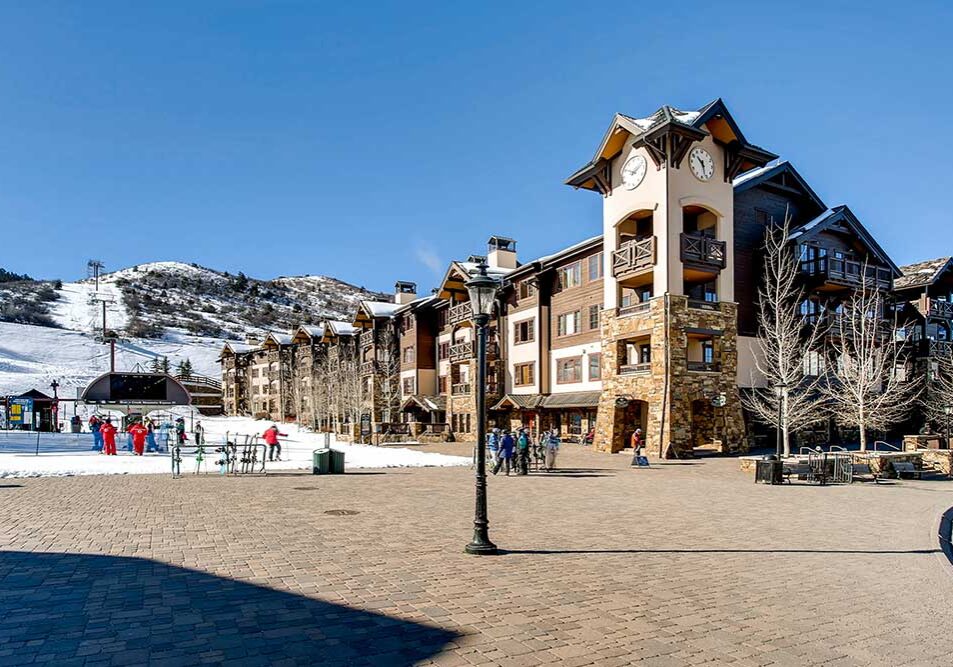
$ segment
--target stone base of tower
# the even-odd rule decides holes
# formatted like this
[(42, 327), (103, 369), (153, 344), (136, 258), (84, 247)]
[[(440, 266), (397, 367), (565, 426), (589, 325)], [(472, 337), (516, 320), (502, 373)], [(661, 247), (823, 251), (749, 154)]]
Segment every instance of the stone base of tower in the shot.
[[(736, 380), (737, 354), (736, 307), (733, 303), (701, 304), (691, 302), (684, 296), (671, 295), (650, 300), (641, 311), (621, 317), (614, 311), (604, 311), (602, 322), (602, 370), (603, 384), (593, 446), (598, 451), (617, 452), (629, 446), (635, 428), (641, 428), (646, 454), (662, 458), (691, 458), (697, 446), (727, 452), (746, 451), (745, 427)], [(650, 346), (650, 361), (633, 364), (626, 351), (631, 345)], [(713, 349), (709, 361), (691, 359), (692, 352), (698, 348), (697, 337), (705, 337)]]

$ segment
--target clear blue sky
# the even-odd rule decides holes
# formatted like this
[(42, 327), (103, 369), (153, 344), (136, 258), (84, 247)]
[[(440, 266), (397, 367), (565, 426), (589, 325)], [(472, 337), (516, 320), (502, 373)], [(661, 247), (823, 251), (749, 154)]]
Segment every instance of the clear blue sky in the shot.
[(404, 278), (431, 287), (448, 260), (484, 250), (485, 238), (494, 233), (515, 237), (522, 258), (536, 257), (600, 231), (600, 198), (562, 185), (564, 178), (589, 158), (615, 111), (646, 115), (663, 103), (691, 109), (723, 96), (749, 139), (790, 159), (828, 204), (848, 203), (899, 264), (953, 252), (950, 194), (953, 190), (953, 86), (951, 80), (953, 14), (948, 3), (691, 3), (346, 3), (261, 1), (57, 2), (0, 2), (0, 266), (41, 277), (79, 278), (89, 257), (101, 258), (112, 268), (163, 258), (188, 261), (260, 277), (320, 272), (381, 290)]

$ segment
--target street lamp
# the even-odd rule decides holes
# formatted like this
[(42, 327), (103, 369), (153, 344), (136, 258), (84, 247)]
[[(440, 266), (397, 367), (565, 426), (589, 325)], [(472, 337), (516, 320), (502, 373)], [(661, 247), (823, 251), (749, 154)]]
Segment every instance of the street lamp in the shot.
[(52, 417), (52, 424), (51, 428), (52, 432), (59, 432), (58, 421), (58, 413), (59, 407), (58, 392), (59, 382), (54, 378), (50, 385), (53, 391), (53, 401), (51, 413)]
[(953, 413), (953, 406), (947, 405), (944, 410), (946, 417), (946, 448), (950, 448), (950, 439), (951, 435), (950, 426), (951, 413)]
[(777, 426), (776, 431), (777, 435), (776, 442), (776, 457), (778, 461), (782, 460), (783, 454), (783, 435), (782, 431), (783, 411), (783, 402), (788, 386), (784, 383), (779, 383), (774, 386), (774, 390), (778, 401), (778, 405)]
[(473, 323), (476, 329), (477, 339), (477, 370), (476, 421), (477, 459), (475, 483), (476, 496), (473, 539), (465, 548), (466, 553), (477, 555), (491, 555), (497, 553), (497, 547), (490, 540), (488, 534), (487, 495), (485, 456), (486, 409), (485, 405), (487, 328), (499, 287), (499, 282), (487, 274), (487, 263), (482, 259), (477, 267), (477, 274), (471, 277), (465, 284), (470, 296)]

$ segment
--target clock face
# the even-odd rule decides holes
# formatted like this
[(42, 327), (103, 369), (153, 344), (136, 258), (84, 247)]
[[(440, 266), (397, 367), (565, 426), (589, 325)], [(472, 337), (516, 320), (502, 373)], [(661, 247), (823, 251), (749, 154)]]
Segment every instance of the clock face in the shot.
[(700, 147), (695, 147), (690, 153), (689, 159), (691, 170), (695, 177), (702, 181), (706, 181), (710, 180), (714, 173), (714, 162), (712, 156), (704, 149)]
[(640, 155), (636, 155), (627, 160), (623, 166), (621, 171), (621, 175), (623, 186), (628, 190), (632, 190), (638, 187), (644, 178), (646, 173), (647, 163), (645, 157)]

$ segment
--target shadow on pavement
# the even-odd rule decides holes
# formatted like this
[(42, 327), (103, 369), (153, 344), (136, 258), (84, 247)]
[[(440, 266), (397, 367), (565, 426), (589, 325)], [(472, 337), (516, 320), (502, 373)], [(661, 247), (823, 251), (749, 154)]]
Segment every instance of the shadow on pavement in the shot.
[(736, 549), (726, 548), (724, 549), (609, 549), (601, 550), (597, 549), (561, 550), (512, 550), (500, 549), (498, 553), (502, 555), (551, 555), (574, 554), (596, 555), (601, 554), (729, 554), (735, 553), (740, 554), (746, 553), (757, 554), (777, 553), (782, 554), (851, 554), (920, 555), (940, 553), (941, 549), (890, 550), (812, 549)]
[(47, 665), (83, 664), (85, 660), (118, 660), (123, 664), (144, 664), (157, 660), (167, 664), (198, 664), (203, 658), (233, 663), (268, 664), (282, 660), (298, 664), (348, 665), (409, 664), (434, 658), (457, 634), (446, 630), (141, 558), (57, 553), (0, 552), (0, 646), (13, 650), (18, 660), (32, 663), (36, 656), (49, 656)]

